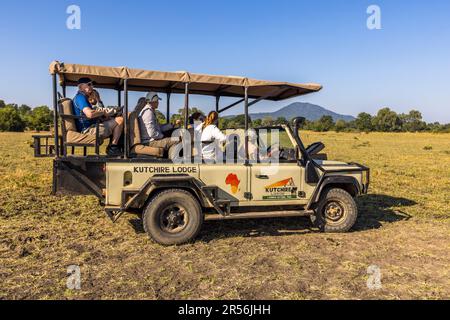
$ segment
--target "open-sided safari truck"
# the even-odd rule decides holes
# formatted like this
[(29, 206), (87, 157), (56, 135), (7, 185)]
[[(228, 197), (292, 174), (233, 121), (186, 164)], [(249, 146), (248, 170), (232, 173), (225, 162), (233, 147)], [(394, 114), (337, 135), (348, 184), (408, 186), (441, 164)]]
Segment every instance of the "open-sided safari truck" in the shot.
[[(53, 83), (55, 141), (49, 146), (48, 137), (35, 137), (35, 156), (54, 156), (53, 181), (54, 194), (77, 195), (96, 195), (104, 207), (108, 215), (114, 222), (127, 212), (141, 212), (144, 229), (154, 241), (166, 245), (185, 243), (195, 238), (200, 230), (204, 220), (218, 220), (277, 217), (310, 216), (314, 225), (326, 232), (346, 232), (355, 224), (358, 213), (354, 198), (367, 192), (369, 184), (369, 169), (359, 164), (328, 161), (325, 155), (319, 153), (325, 148), (320, 141), (305, 148), (299, 134), (304, 118), (297, 118), (287, 125), (270, 128), (253, 128), (250, 136), (249, 108), (263, 100), (278, 101), (318, 91), (322, 88), (320, 85), (262, 81), (240, 77), (216, 76), (183, 72), (162, 72), (131, 69), (124, 67), (115, 68), (68, 64), (53, 62), (50, 67)], [(227, 151), (223, 161), (212, 164), (194, 161), (195, 146), (188, 152), (184, 151), (183, 161), (177, 162), (161, 153), (146, 149), (140, 143), (139, 127), (134, 112), (129, 113), (129, 91), (153, 91), (167, 95), (167, 119), (170, 119), (170, 106), (171, 94), (185, 94), (185, 128), (188, 127), (189, 95), (203, 95), (215, 97), (215, 107), (217, 112), (221, 113), (240, 104), (244, 106), (245, 128), (233, 130), (231, 136), (232, 152)], [(99, 154), (99, 137), (85, 136), (76, 131), (71, 99), (66, 98), (66, 86), (76, 86), (80, 77), (88, 77), (95, 81), (96, 88), (116, 89), (119, 107), (124, 103), (125, 123), (123, 157), (111, 158)], [(264, 161), (260, 156), (253, 156), (253, 150), (249, 150), (256, 143), (257, 149), (269, 154), (273, 148), (278, 149), (276, 163)], [(220, 107), (221, 97), (236, 98), (229, 106)], [(95, 148), (95, 155), (88, 155), (87, 148)], [(268, 147), (268, 140), (277, 142)], [(275, 131), (280, 140), (273, 138)], [(62, 91), (58, 93), (58, 80)]]

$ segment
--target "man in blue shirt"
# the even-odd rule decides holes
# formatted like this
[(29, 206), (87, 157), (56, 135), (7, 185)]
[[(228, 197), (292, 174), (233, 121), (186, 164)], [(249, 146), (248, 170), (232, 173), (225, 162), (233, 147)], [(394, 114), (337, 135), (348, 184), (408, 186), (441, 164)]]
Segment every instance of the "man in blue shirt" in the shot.
[(100, 118), (103, 120), (99, 125), (99, 136), (102, 140), (112, 136), (111, 144), (107, 147), (107, 154), (111, 156), (119, 156), (122, 154), (118, 144), (123, 131), (123, 127), (124, 121), (123, 117), (116, 117), (111, 119), (105, 111), (94, 110), (89, 102), (88, 97), (93, 91), (93, 82), (88, 78), (81, 78), (78, 82), (78, 87), (79, 91), (73, 99), (74, 113), (77, 116), (81, 116), (82, 118), (76, 120), (77, 131), (85, 134), (96, 135), (96, 123), (95, 119)]

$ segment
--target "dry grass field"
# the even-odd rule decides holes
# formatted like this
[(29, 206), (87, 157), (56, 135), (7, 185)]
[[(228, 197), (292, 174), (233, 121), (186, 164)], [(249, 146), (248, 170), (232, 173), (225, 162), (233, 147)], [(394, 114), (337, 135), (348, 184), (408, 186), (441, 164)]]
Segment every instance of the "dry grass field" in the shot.
[[(322, 234), (311, 228), (308, 219), (302, 218), (206, 223), (196, 243), (175, 247), (162, 247), (151, 242), (143, 230), (138, 216), (126, 215), (114, 226), (93, 197), (51, 197), (51, 160), (32, 158), (31, 134), (0, 133), (0, 299), (309, 299), (450, 299), (450, 135), (446, 134), (316, 133), (307, 132), (303, 136), (307, 143), (323, 141), (330, 159), (360, 162), (372, 168), (371, 193), (359, 199), (360, 217), (353, 231), (347, 234)], [(66, 287), (68, 265), (79, 265), (81, 269), (81, 290), (70, 291)], [(382, 287), (379, 291), (367, 288), (368, 267), (372, 265), (380, 266)]]

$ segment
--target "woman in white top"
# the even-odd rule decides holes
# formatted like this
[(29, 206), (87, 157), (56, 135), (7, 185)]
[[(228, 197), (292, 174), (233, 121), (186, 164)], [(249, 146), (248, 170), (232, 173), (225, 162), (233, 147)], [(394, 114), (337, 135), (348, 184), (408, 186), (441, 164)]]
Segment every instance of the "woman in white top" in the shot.
[(209, 113), (204, 123), (196, 128), (197, 131), (201, 132), (202, 154), (203, 159), (207, 162), (211, 162), (216, 160), (216, 152), (220, 151), (219, 144), (222, 144), (226, 142), (226, 135), (221, 132), (217, 126), (218, 122), (218, 113), (214, 111)]

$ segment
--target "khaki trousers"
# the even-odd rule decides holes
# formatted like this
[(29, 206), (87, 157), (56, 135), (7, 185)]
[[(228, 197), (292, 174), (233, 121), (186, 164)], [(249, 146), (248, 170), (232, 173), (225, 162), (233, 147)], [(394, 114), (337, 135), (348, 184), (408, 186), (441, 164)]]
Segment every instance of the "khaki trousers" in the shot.
[(151, 147), (158, 148), (162, 148), (167, 151), (173, 146), (179, 143), (181, 141), (177, 140), (172, 140), (172, 138), (166, 138), (159, 140), (155, 140), (147, 143), (144, 145)]

